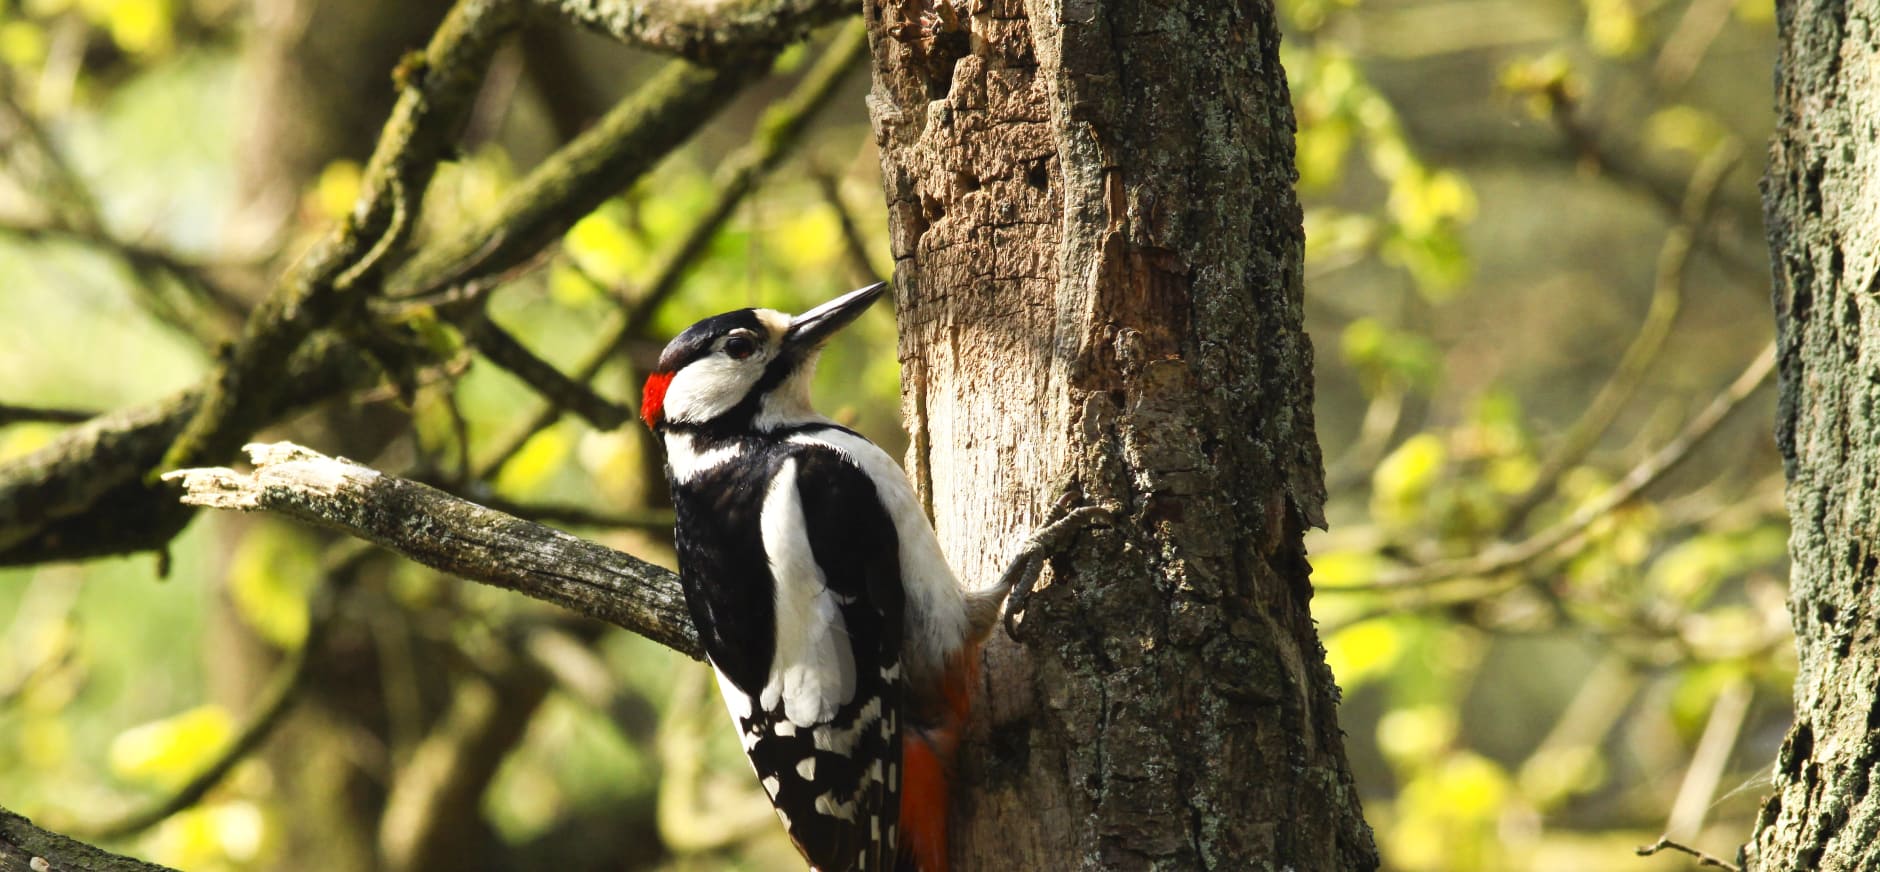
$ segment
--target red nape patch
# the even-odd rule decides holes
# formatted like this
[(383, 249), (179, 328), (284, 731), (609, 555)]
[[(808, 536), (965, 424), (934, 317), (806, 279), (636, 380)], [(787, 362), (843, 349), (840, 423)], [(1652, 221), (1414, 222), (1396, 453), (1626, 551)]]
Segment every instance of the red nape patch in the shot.
[(643, 392), (641, 418), (649, 428), (654, 427), (660, 418), (667, 390), (674, 376), (672, 372), (658, 372), (650, 375), (646, 380)]

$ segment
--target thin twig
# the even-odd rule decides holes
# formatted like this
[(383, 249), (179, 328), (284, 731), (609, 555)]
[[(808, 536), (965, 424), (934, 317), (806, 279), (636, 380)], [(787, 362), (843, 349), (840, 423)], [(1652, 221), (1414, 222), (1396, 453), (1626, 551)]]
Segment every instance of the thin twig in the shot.
[(239, 764), (262, 746), (300, 697), (336, 611), (338, 601), (362, 559), (373, 553), (370, 549), (358, 548), (345, 552), (310, 599), (307, 631), (300, 646), (276, 671), (263, 692), (252, 716), (221, 751), (178, 789), (148, 807), (105, 822), (74, 828), (74, 834), (83, 840), (112, 841), (133, 836), (197, 804)]
[(467, 318), (464, 324), (468, 341), (486, 358), (527, 383), (556, 407), (574, 412), (600, 430), (612, 430), (633, 419), (632, 409), (599, 395), (585, 381), (569, 378), (553, 365), (538, 356), (482, 312)]
[[(1610, 179), (1656, 201), (1667, 214), (1680, 215), (1684, 202), (1684, 188), (1679, 181), (1656, 174), (1635, 156), (1611, 146), (1602, 133), (1579, 115), (1581, 104), (1563, 83), (1549, 88), (1543, 95), (1549, 107), (1551, 118), (1563, 141), (1568, 157)], [(1767, 267), (1759, 263), (1754, 256), (1727, 245), (1715, 233), (1700, 235), (1695, 241), (1737, 274), (1766, 274)], [(1742, 215), (1754, 205), (1726, 197), (1733, 212)]]
[(1699, 866), (1719, 868), (1736, 872), (1741, 872), (1740, 867), (1735, 864), (1664, 837), (1651, 845), (1641, 846), (1635, 849), (1637, 856), (1652, 856), (1662, 851), (1669, 850), (1686, 854), (1694, 858)]
[[(229, 311), (228, 303), (234, 296), (215, 288), (200, 269), (188, 266), (173, 256), (118, 240), (108, 231), (95, 195), (82, 177), (72, 168), (36, 116), (13, 98), (10, 76), (0, 75), (0, 139), (7, 139), (39, 165), (40, 176), (31, 186), (44, 188), (45, 210), (52, 220), (39, 224), (9, 223), (4, 230), (10, 234), (34, 240), (57, 236), (78, 240), (116, 256), (131, 275), (136, 292), (134, 300), (161, 323), (208, 347), (226, 339), (226, 329), (210, 320), (179, 310), (164, 291), (163, 276), (167, 274), (200, 298), (215, 303), (224, 315), (239, 313)], [(4, 136), (9, 127), (18, 135)]]
[(1659, 88), (1669, 90), (1681, 87), (1689, 81), (1728, 22), (1737, 4), (1734, 0), (1693, 0), (1686, 7), (1676, 26), (1665, 40), (1653, 65), (1653, 76)]
[(42, 423), (75, 424), (90, 420), (101, 413), (93, 411), (52, 407), (34, 407), (0, 403), (0, 426), (29, 422)]
[(1407, 391), (1395, 385), (1385, 385), (1368, 401), (1358, 437), (1338, 459), (1327, 466), (1328, 486), (1332, 492), (1338, 492), (1354, 486), (1369, 478), (1391, 444), (1391, 438), (1402, 422)]
[(1726, 684), (1718, 694), (1667, 817), (1666, 837), (1694, 837), (1698, 835), (1717, 788), (1734, 750), (1754, 697), (1754, 687), (1747, 678), (1738, 677)]
[(1504, 535), (1520, 528), (1530, 511), (1554, 493), (1562, 474), (1586, 455), (1611, 426), (1627, 402), (1633, 397), (1661, 352), (1680, 309), (1694, 241), (1701, 234), (1711, 212), (1715, 192), (1736, 164), (1741, 150), (1733, 140), (1713, 150), (1693, 173), (1678, 223), (1669, 231), (1660, 251), (1653, 290), (1646, 316), (1605, 384), (1537, 470), (1535, 484), (1510, 504), (1503, 526)]
[(1437, 561), (1387, 572), (1375, 581), (1359, 584), (1318, 586), (1320, 593), (1393, 590), (1417, 587), (1458, 579), (1491, 575), (1521, 566), (1557, 548), (1581, 534), (1597, 520), (1627, 502), (1682, 463), (1750, 394), (1763, 384), (1774, 371), (1775, 345), (1771, 342), (1743, 372), (1701, 412), (1689, 421), (1677, 436), (1632, 469), (1614, 486), (1564, 519), (1520, 542), (1497, 544), (1469, 557)]
[(882, 274), (873, 263), (854, 217), (841, 196), (839, 177), (825, 168), (818, 166), (811, 171), (823, 200), (836, 214), (841, 237), (844, 243), (843, 250), (850, 271), (852, 283), (865, 284), (876, 280)]

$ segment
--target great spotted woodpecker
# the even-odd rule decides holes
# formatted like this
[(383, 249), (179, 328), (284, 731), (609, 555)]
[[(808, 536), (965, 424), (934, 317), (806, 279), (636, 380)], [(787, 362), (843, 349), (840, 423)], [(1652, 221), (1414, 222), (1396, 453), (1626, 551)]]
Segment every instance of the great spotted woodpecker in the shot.
[(676, 515), (675, 540), (687, 604), (750, 762), (793, 841), (813, 868), (822, 872), (945, 872), (949, 766), (967, 710), (978, 646), (996, 621), (1013, 573), (986, 590), (964, 590), (946, 563), (932, 529), (899, 466), (880, 447), (813, 411), (808, 393), (820, 346), (882, 295), (881, 283), (845, 295), (794, 317), (769, 309), (743, 309), (705, 319), (683, 331), (665, 348), (644, 389), (642, 418), (662, 438)]

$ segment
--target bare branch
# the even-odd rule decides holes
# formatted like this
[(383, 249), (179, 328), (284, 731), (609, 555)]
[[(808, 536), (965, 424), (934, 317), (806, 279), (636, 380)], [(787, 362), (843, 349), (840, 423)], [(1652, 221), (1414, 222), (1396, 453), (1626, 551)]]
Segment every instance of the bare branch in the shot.
[(1733, 383), (1685, 426), (1677, 436), (1631, 470), (1620, 482), (1564, 519), (1518, 543), (1500, 543), (1469, 557), (1443, 560), (1386, 572), (1373, 582), (1349, 585), (1319, 585), (1315, 589), (1325, 593), (1403, 589), (1455, 580), (1491, 575), (1524, 565), (1579, 537), (1595, 521), (1631, 500), (1684, 461), (1702, 441), (1774, 372), (1775, 346), (1771, 342)]
[(635, 182), (660, 159), (692, 135), (749, 83), (769, 70), (769, 59), (727, 70), (704, 69), (683, 61), (673, 61), (590, 128), (515, 185), (492, 218), (422, 250), (387, 280), (387, 295), (401, 299), (435, 294), (455, 286), (473, 284), (515, 268), (558, 239), (582, 217)]
[(594, 641), (563, 628), (547, 627), (528, 631), (522, 641), (522, 653), (555, 682), (557, 687), (613, 724), (624, 740), (636, 746), (653, 742), (660, 722), (660, 712), (653, 702), (630, 686), (617, 680), (610, 666), (594, 651)]
[(1741, 149), (1733, 141), (1712, 151), (1693, 173), (1677, 224), (1671, 229), (1660, 251), (1652, 294), (1645, 317), (1607, 382), (1542, 463), (1533, 486), (1513, 501), (1503, 528), (1505, 534), (1519, 528), (1530, 511), (1554, 493), (1562, 473), (1582, 459), (1604, 435), (1640, 385), (1662, 349), (1681, 306), (1685, 282), (1695, 239), (1702, 235), (1718, 187), (1736, 165)]
[[(186, 524), (194, 512), (176, 502), (169, 489), (143, 480), (144, 472), (153, 468), (197, 407), (201, 391), (192, 389), (148, 405), (111, 412), (59, 433), (52, 442), (25, 456), (0, 463), (0, 566), (128, 553), (161, 546)], [(376, 384), (380, 371), (344, 340), (322, 332), (290, 360), (283, 386), (270, 392), (260, 413), (264, 424), (343, 392)]]
[(169, 868), (110, 853), (64, 836), (33, 826), (32, 821), (0, 807), (0, 872), (49, 872), (53, 870), (86, 870), (90, 872), (175, 872)]
[[(0, 232), (28, 240), (64, 239), (79, 242), (113, 255), (131, 275), (136, 302), (162, 324), (206, 346), (225, 341), (231, 327), (227, 320), (243, 311), (239, 300), (211, 282), (203, 269), (165, 252), (120, 240), (110, 233), (98, 202), (88, 183), (72, 168), (35, 115), (13, 98), (10, 77), (0, 75), (0, 139), (9, 139), (9, 147), (0, 150), (37, 191), (46, 220), (33, 223), (10, 221), (0, 227)], [(208, 312), (179, 310), (166, 291), (163, 279), (166, 275), (216, 309)]]
[[(405, 360), (374, 359), (330, 333), (302, 334), (334, 320), (331, 307), (356, 305), (379, 281), (374, 272), (387, 235), (416, 216), (394, 217), (420, 195), (430, 167), (449, 145), (447, 117), (468, 105), (475, 77), (512, 14), (502, 0), (461, 0), (421, 61), (411, 61), (405, 94), (383, 137), (356, 214), (285, 279), (280, 290), (251, 317), (243, 343), (206, 386), (149, 407), (114, 413), (69, 431), (35, 454), (0, 465), (0, 565), (126, 553), (163, 546), (194, 514), (144, 477), (150, 470), (220, 461), (235, 451), (240, 441), (287, 412), (341, 392), (375, 384), (385, 367), (399, 369)], [(503, 275), (552, 241), (605, 198), (631, 182), (697, 128), (767, 64), (749, 64), (735, 71), (707, 71), (678, 62), (530, 174), (492, 220), (419, 253), (384, 284), (406, 295), (449, 288)], [(829, 86), (803, 92), (813, 82), (831, 85), (813, 74), (764, 129), (757, 165), (766, 170), (795, 141), (808, 115), (828, 98)], [(629, 333), (619, 323), (576, 378), (590, 380)], [(361, 286), (356, 294), (330, 291), (342, 274)], [(674, 288), (684, 259), (668, 262)], [(284, 371), (275, 371), (275, 355), (291, 353)]]
[(256, 470), (248, 475), (224, 468), (181, 470), (164, 475), (165, 481), (180, 481), (185, 489), (184, 502), (197, 506), (245, 511), (267, 510), (324, 526), (379, 544), (422, 564), (467, 579), (520, 592), (640, 634), (694, 658), (702, 655), (674, 573), (613, 549), (453, 497), (427, 485), (390, 476), (347, 460), (330, 458), (289, 442), (246, 446)]
[(1699, 866), (1725, 869), (1731, 872), (1740, 872), (1740, 867), (1733, 863), (1726, 861), (1702, 851), (1674, 841), (1665, 836), (1651, 845), (1638, 847), (1635, 851), (1638, 856), (1652, 856), (1662, 851), (1669, 850), (1686, 854), (1694, 858)]
[(854, 14), (858, 8), (843, 0), (535, 0), (536, 4), (591, 29), (631, 45), (676, 55), (701, 64), (725, 65), (772, 53), (798, 40), (814, 28)]
[(469, 342), (488, 359), (530, 385), (557, 407), (573, 411), (598, 429), (612, 430), (633, 419), (633, 410), (599, 395), (584, 381), (569, 378), (553, 365), (542, 359), (482, 312), (466, 317), (464, 325)]
[(481, 800), (508, 754), (515, 748), (551, 687), (548, 677), (531, 659), (504, 651), (486, 674), (457, 682), (453, 688), (449, 707), (396, 773), (378, 828), (380, 862), (387, 871), (475, 868), (482, 845), (476, 840), (462, 837), (468, 822), (481, 821)]
[(24, 406), (0, 403), (0, 426), (27, 422), (44, 423), (69, 424), (81, 423), (101, 414), (95, 411), (61, 408)]

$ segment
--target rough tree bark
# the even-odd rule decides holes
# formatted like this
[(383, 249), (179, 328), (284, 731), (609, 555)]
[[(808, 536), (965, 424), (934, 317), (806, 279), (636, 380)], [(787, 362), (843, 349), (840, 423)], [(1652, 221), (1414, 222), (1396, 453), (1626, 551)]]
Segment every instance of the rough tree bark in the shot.
[(1880, 763), (1880, 603), (1871, 594), (1880, 578), (1880, 387), (1875, 361), (1880, 352), (1880, 310), (1875, 297), (1880, 271), (1880, 65), (1880, 1), (1790, 0), (1778, 3), (1777, 123), (1764, 182), (1765, 219), (1774, 267), (1780, 386), (1777, 433), (1789, 480), (1787, 502), (1793, 523), (1790, 607), (1800, 655), (1795, 694), (1796, 721), (1775, 762), (1773, 792), (1765, 802), (1745, 857), (1751, 868), (1809, 870), (1868, 869), (1880, 864), (1880, 792), (1871, 791), (1872, 773)]
[(876, 68), (871, 104), (890, 209), (910, 464), (957, 571), (986, 581), (1070, 479), (1093, 500), (1120, 502), (1127, 517), (1057, 558), (1024, 617), (1021, 644), (995, 639), (955, 809), (957, 869), (1362, 869), (1377, 865), (1335, 722), (1337, 694), (1306, 606), (1311, 592), (1301, 533), (1320, 519), (1323, 488), (1311, 406), (1311, 348), (1301, 326), (1301, 215), (1293, 189), (1292, 118), (1270, 1), (1150, 3), (1143, 0), (975, 0), (969, 7), (875, 0), (864, 5)]

